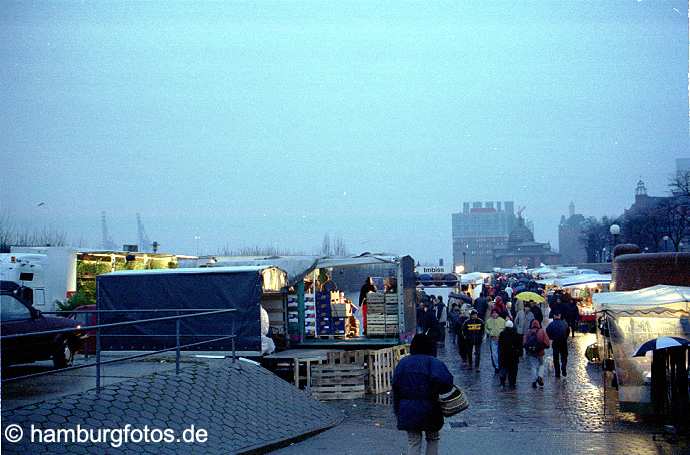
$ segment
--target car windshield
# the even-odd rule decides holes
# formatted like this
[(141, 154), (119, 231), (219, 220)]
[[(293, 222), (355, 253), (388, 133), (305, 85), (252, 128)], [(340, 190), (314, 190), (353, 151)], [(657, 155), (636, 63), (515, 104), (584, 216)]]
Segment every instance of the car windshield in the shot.
[(2, 294), (0, 297), (0, 319), (2, 322), (26, 319), (31, 318), (31, 312), (27, 307), (12, 295)]

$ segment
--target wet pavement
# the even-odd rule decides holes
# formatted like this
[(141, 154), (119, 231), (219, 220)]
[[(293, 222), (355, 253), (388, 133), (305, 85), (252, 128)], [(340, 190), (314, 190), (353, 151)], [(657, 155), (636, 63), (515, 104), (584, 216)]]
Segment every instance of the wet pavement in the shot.
[[(492, 365), (487, 342), (483, 347), (480, 373), (466, 367), (457, 354), (453, 345), (439, 351), (439, 358), (445, 362), (455, 379), (455, 383), (465, 391), (470, 402), (470, 409), (448, 419), (441, 433), (441, 453), (482, 453), (499, 450), (508, 453), (524, 453), (527, 449), (534, 453), (626, 453), (684, 454), (690, 452), (686, 441), (670, 444), (659, 434), (662, 428), (642, 420), (634, 414), (618, 411), (615, 391), (605, 382), (600, 368), (587, 362), (584, 353), (587, 346), (596, 340), (593, 334), (579, 334), (570, 341), (568, 377), (559, 379), (554, 377), (551, 352), (547, 350), (545, 385), (543, 389), (532, 389), (532, 380), (527, 362), (520, 362), (517, 389), (502, 391)], [(346, 416), (345, 423), (310, 439), (275, 452), (281, 454), (311, 454), (327, 450), (329, 454), (350, 453), (395, 454), (404, 453), (406, 438), (403, 432), (397, 431), (390, 395), (370, 396), (364, 399), (328, 403)], [(520, 450), (515, 450), (515, 444), (520, 444)]]

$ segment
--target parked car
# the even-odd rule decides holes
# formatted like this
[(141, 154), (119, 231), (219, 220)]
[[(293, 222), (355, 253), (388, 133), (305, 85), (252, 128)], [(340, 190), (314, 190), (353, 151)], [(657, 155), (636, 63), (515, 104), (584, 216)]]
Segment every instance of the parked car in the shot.
[(0, 288), (0, 332), (3, 336), (71, 328), (74, 332), (28, 336), (0, 341), (3, 368), (10, 365), (52, 359), (55, 368), (63, 368), (72, 364), (75, 352), (81, 348), (83, 336), (78, 330), (81, 326), (78, 322), (72, 319), (61, 317), (51, 317), (43, 315), (40, 311), (34, 308), (30, 300), (23, 298), (24, 294), (22, 287), (18, 287), (13, 283), (3, 282)]

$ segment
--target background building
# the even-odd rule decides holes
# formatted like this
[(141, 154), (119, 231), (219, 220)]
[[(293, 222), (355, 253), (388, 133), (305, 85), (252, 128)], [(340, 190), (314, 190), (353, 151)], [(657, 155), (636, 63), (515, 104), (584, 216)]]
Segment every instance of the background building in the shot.
[(505, 245), (495, 247), (494, 252), (494, 262), (497, 267), (509, 268), (514, 266), (537, 267), (541, 264), (557, 264), (561, 261), (559, 254), (552, 251), (549, 243), (543, 243), (535, 242), (533, 233), (527, 226), (523, 217), (519, 215)]
[(572, 201), (569, 206), (568, 217), (562, 216), (559, 226), (559, 253), (563, 264), (576, 264), (585, 263), (587, 259), (586, 249), (583, 240), (585, 221), (585, 217), (581, 214), (575, 214), (575, 206)]
[(461, 212), (452, 214), (453, 266), (464, 265), (467, 272), (491, 270), (495, 266), (494, 249), (506, 245), (510, 234), (516, 221), (513, 201), (497, 202), (490, 201), (485, 203), (479, 202), (464, 202)]

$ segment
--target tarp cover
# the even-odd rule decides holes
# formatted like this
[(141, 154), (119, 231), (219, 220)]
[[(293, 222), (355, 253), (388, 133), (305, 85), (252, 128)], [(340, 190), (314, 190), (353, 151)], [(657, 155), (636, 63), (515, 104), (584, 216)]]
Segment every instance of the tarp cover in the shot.
[[(98, 293), (97, 301), (99, 310), (128, 310), (121, 313), (102, 313), (101, 323), (124, 321), (174, 315), (176, 313), (137, 313), (134, 309), (237, 309), (232, 313), (181, 319), (181, 345), (231, 335), (232, 320), (234, 319), (237, 338), (236, 347), (237, 351), (261, 352), (260, 327), (260, 302), (262, 295), (262, 267), (245, 267), (240, 268), (227, 268), (126, 271), (106, 274), (97, 277)], [(175, 321), (162, 321), (107, 329), (103, 330), (102, 345), (104, 350), (156, 350), (175, 346)], [(216, 350), (227, 351), (231, 349), (231, 339), (191, 348), (197, 350)]]

